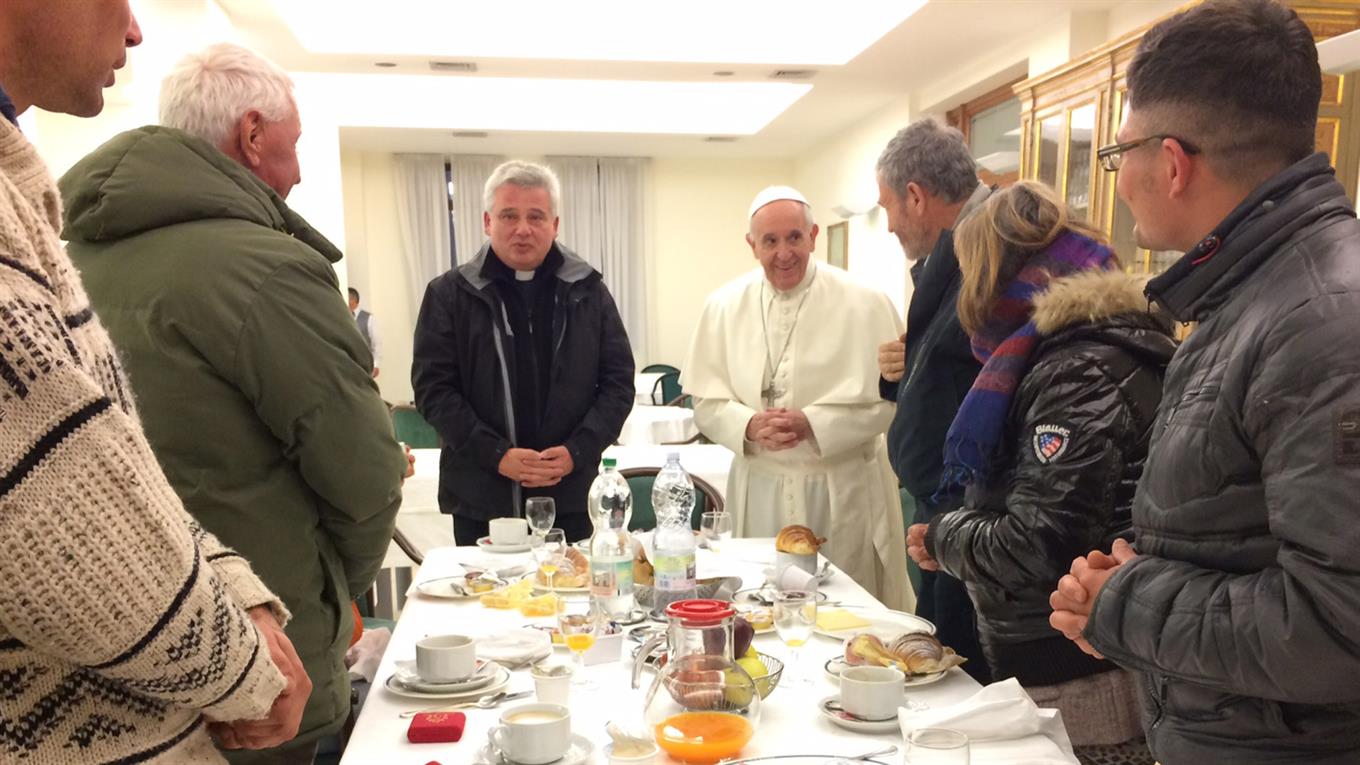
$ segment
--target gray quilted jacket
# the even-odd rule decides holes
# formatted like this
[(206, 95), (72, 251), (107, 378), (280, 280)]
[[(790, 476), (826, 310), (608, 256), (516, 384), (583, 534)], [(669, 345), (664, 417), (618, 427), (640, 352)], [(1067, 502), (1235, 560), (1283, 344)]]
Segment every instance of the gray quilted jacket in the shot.
[(1324, 154), (1317, 154), (1288, 168), (1259, 187), (1203, 242), (1148, 287), (1148, 296), (1181, 321), (1200, 321), (1169, 366), (1152, 445), (1132, 511), (1139, 558), (1123, 567), (1101, 590), (1085, 635), (1104, 656), (1141, 673), (1149, 746), (1162, 764), (1360, 763), (1360, 225)]

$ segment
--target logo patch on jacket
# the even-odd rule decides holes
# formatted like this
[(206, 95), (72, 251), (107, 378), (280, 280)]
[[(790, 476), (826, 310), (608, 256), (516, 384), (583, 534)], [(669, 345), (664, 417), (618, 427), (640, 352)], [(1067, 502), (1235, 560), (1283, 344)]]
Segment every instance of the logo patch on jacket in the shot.
[(1066, 450), (1070, 441), (1071, 432), (1068, 428), (1056, 425), (1045, 424), (1036, 426), (1033, 437), (1033, 446), (1036, 457), (1041, 464), (1048, 464), (1058, 459)]
[(1339, 413), (1336, 419), (1334, 441), (1334, 457), (1337, 465), (1360, 465), (1360, 410), (1350, 409)]

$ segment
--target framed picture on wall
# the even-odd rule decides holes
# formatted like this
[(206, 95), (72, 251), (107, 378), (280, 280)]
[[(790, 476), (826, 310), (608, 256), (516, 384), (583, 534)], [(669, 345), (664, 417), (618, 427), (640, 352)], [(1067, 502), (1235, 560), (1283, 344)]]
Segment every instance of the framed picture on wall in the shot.
[(848, 269), (848, 220), (828, 226), (826, 230), (827, 242), (827, 260), (829, 264), (844, 269)]

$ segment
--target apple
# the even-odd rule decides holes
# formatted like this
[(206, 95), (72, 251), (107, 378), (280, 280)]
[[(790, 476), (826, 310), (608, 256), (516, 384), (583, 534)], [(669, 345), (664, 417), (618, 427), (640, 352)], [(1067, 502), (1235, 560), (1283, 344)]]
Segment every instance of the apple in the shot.
[(733, 654), (734, 658), (744, 657), (750, 648), (756, 631), (743, 616), (737, 615), (734, 620), (733, 633), (734, 637)]

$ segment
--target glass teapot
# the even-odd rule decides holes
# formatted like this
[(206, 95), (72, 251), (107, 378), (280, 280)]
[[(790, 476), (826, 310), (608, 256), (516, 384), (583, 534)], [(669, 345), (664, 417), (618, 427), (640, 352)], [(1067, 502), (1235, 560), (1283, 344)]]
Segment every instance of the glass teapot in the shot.
[(676, 759), (690, 763), (705, 764), (736, 756), (752, 737), (760, 718), (760, 695), (755, 681), (733, 658), (733, 629), (735, 612), (729, 602), (697, 599), (674, 602), (665, 608), (668, 625), (664, 635), (656, 635), (643, 644), (635, 659), (632, 683), (634, 690), (639, 686), (641, 670), (649, 656), (665, 641), (666, 653), (645, 698), (643, 715), (660, 748)]

